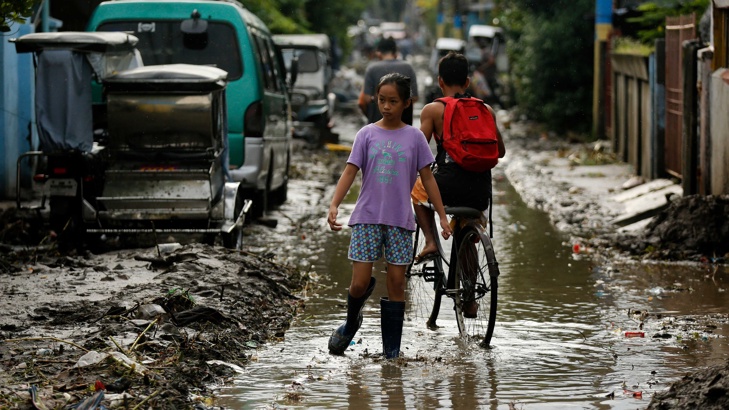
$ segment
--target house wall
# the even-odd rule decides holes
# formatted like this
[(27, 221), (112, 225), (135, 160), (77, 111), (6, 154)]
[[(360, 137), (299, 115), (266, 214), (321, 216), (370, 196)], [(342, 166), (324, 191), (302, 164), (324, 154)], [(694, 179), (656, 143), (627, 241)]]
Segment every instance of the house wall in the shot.
[[(30, 150), (37, 144), (36, 140), (33, 136), (35, 132), (34, 122), (33, 95), (33, 69), (32, 58), (30, 54), (18, 55), (15, 50), (15, 46), (7, 40), (32, 32), (33, 26), (29, 24), (20, 25), (13, 24), (10, 32), (3, 34), (0, 49), (0, 85), (2, 89), (0, 100), (0, 199), (16, 199), (16, 169), (17, 159), (20, 154)], [(22, 170), (22, 180), (30, 185), (30, 167), (25, 165)]]
[[(729, 115), (725, 115), (729, 112), (729, 69), (725, 68), (721, 68), (713, 73), (710, 80), (710, 105), (712, 113), (710, 121), (710, 127), (709, 144), (711, 148), (709, 156), (710, 167), (711, 171), (710, 178), (711, 194), (716, 195), (725, 194), (729, 194)], [(719, 113), (725, 113), (721, 116)]]

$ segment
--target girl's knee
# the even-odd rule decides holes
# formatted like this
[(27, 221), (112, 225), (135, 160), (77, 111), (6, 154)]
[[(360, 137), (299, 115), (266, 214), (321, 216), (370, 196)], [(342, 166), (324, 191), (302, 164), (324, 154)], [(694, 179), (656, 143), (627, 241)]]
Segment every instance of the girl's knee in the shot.
[(353, 281), (350, 286), (349, 291), (349, 292), (352, 297), (359, 297), (365, 294), (366, 291), (369, 285), (369, 281), (366, 282), (368, 283)]

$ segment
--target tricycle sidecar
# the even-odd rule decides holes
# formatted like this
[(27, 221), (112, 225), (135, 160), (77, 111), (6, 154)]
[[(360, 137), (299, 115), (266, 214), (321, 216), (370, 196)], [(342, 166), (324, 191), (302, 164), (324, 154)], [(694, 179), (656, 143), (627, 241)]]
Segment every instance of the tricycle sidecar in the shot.
[[(226, 72), (213, 67), (182, 64), (152, 66), (128, 65), (121, 71), (112, 66), (119, 60), (103, 55), (90, 58), (79, 51), (89, 48), (80, 41), (70, 44), (70, 40), (84, 38), (81, 34), (104, 41), (119, 36), (134, 37), (121, 33), (67, 33), (55, 33), (53, 49), (66, 48), (58, 60), (78, 59), (67, 71), (39, 64), (36, 74), (37, 79), (53, 69), (59, 83), (67, 85), (71, 94), (78, 89), (90, 89), (73, 107), (89, 112), (103, 112), (103, 119), (94, 118), (89, 114), (78, 119), (71, 116), (71, 110), (54, 100), (38, 105), (38, 110), (48, 113), (48, 137), (57, 147), (41, 139), (41, 148), (69, 162), (68, 171), (74, 164), (83, 170), (70, 184), (59, 184), (70, 199), (62, 208), (54, 198), (53, 179), (63, 179), (51, 175), (51, 225), (66, 231), (69, 225), (66, 219), (73, 222), (73, 237), (88, 234), (116, 234), (120, 235), (154, 233), (222, 235), (224, 245), (237, 248), (241, 246), (243, 221), (251, 202), (239, 195), (239, 182), (226, 182), (227, 158), (227, 128), (225, 102)], [(39, 35), (29, 40), (27, 35), (15, 41), (19, 52), (34, 51), (40, 56), (51, 54), (46, 39)], [(90, 91), (93, 74), (102, 85), (105, 98), (104, 110), (92, 110)], [(104, 124), (103, 139), (94, 141), (92, 123)], [(83, 129), (69, 133), (67, 124), (75, 121), (82, 122)], [(85, 142), (69, 147), (63, 144), (69, 135)], [(40, 94), (47, 84), (39, 80)], [(51, 167), (49, 175), (58, 170)]]
[(213, 67), (181, 64), (142, 67), (117, 73), (105, 80), (108, 128), (107, 161), (103, 191), (96, 199), (96, 207), (86, 201), (83, 211), (84, 223), (97, 225), (87, 231), (101, 233), (149, 233), (158, 232), (221, 233), (226, 246), (240, 248), (243, 222), (251, 201), (243, 199), (238, 182), (226, 182), (227, 158), (227, 139), (225, 98), (226, 72)]
[(24, 161), (33, 161), (34, 180), (39, 184), (34, 186), (43, 192), (41, 206), (34, 210), (47, 211), (50, 228), (58, 233), (64, 242), (78, 241), (83, 228), (81, 218), (82, 199), (92, 201), (102, 191), (104, 162), (102, 153), (104, 149), (94, 137), (94, 108), (92, 104), (92, 80), (102, 81), (105, 77), (118, 71), (142, 65), (141, 59), (135, 49), (137, 37), (122, 33), (101, 33), (65, 32), (61, 33), (32, 33), (12, 40), (18, 53), (34, 53), (36, 66), (35, 75), (35, 99), (38, 139), (38, 150), (25, 153), (18, 158), (18, 178), (16, 198), (18, 208), (27, 209), (20, 201), (25, 197), (21, 191), (26, 184), (21, 184), (21, 166)]

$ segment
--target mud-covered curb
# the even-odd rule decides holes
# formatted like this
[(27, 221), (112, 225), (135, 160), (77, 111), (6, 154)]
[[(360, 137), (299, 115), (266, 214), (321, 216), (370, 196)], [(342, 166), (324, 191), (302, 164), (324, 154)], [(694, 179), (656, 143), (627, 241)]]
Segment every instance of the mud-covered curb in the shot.
[(662, 261), (685, 261), (711, 263), (726, 263), (729, 256), (729, 195), (713, 196), (696, 195), (672, 197), (669, 206), (661, 211), (644, 227), (634, 230), (621, 230), (614, 222), (624, 207), (613, 199), (633, 176), (631, 166), (618, 161), (605, 142), (587, 143), (571, 143), (561, 138), (551, 138), (537, 133), (533, 124), (524, 122), (515, 124), (505, 132), (509, 154), (504, 173), (529, 207), (545, 211), (557, 230), (571, 235), (571, 242), (597, 253), (619, 253), (632, 258)]

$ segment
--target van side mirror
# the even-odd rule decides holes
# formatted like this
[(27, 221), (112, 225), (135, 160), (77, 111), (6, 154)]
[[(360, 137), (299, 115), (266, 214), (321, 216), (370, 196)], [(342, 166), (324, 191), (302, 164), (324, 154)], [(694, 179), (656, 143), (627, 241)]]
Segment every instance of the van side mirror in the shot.
[(292, 90), (297, 79), (298, 73), (298, 56), (294, 55), (291, 60), (290, 65), (289, 82), (290, 80), (289, 88)]

